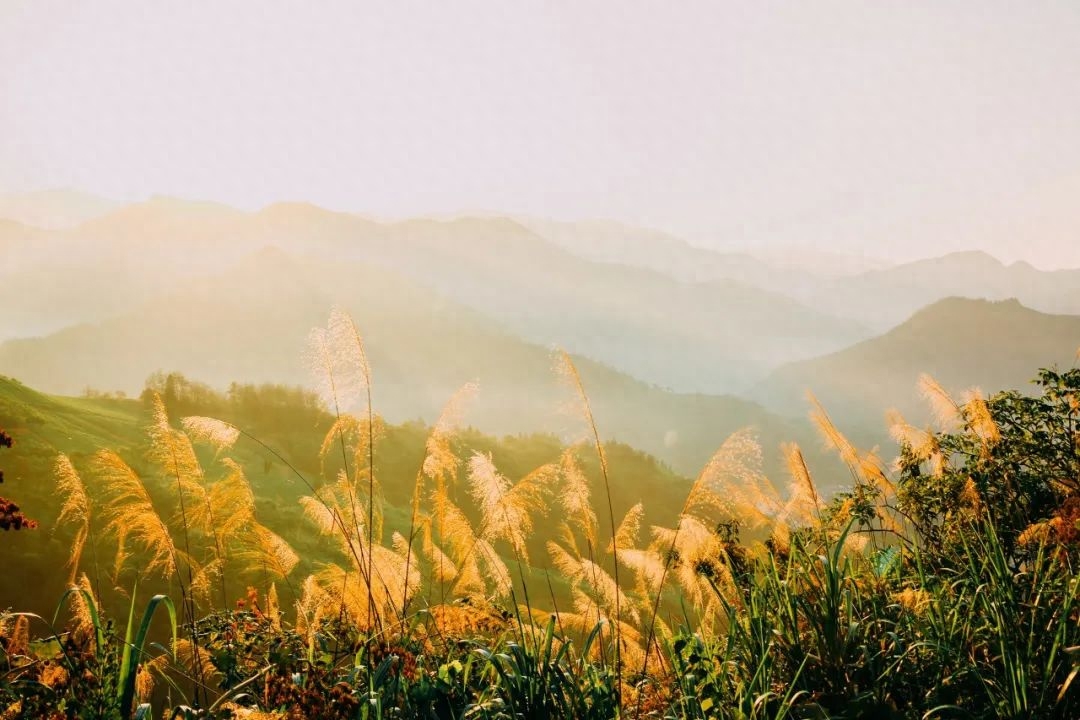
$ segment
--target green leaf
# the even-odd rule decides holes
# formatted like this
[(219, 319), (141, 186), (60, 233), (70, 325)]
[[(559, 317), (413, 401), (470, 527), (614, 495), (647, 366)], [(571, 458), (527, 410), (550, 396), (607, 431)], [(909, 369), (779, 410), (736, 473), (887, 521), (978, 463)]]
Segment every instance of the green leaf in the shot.
[(131, 717), (138, 664), (143, 655), (148, 633), (155, 611), (162, 604), (168, 612), (171, 625), (172, 639), (171, 647), (175, 646), (177, 638), (177, 626), (176, 611), (171, 599), (164, 595), (155, 595), (147, 604), (133, 642), (132, 638), (135, 602), (135, 591), (133, 590), (121, 666), (118, 689), (121, 717)]

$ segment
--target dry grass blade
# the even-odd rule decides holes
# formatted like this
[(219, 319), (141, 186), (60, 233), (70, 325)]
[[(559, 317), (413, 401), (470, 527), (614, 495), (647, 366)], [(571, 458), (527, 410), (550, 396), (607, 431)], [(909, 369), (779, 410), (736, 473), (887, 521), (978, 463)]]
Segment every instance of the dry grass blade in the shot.
[[(428, 437), (425, 444), (426, 455), (421, 468), (422, 476), (436, 483), (447, 483), (456, 474), (458, 461), (451, 444), (457, 433), (463, 418), (465, 406), (478, 393), (479, 385), (471, 382), (458, 389), (443, 408)], [(418, 491), (414, 495), (414, 500), (422, 494)]]
[(224, 561), (218, 557), (204, 563), (191, 574), (188, 587), (188, 592), (197, 602), (209, 604), (211, 600), (211, 592), (213, 583), (222, 577), (224, 569)]
[(340, 397), (363, 402), (370, 408), (370, 393), (372, 385), (372, 373), (363, 338), (353, 318), (339, 306), (332, 310), (328, 321), (326, 337), (331, 356), (330, 360), (334, 363), (337, 391)]
[(70, 585), (84, 591), (72, 593), (71, 598), (71, 610), (73, 622), (73, 631), (78, 642), (87, 643), (91, 651), (96, 650), (96, 634), (91, 609), (86, 596), (88, 596), (97, 608), (98, 604), (91, 582), (84, 572), (79, 578), (78, 582)]
[[(366, 443), (356, 451), (358, 457), (365, 455), (368, 484), (367, 555), (367, 565), (365, 577), (370, 587), (375, 575), (374, 563), (376, 522), (381, 526), (381, 516), (377, 521), (375, 517), (375, 422), (372, 395), (372, 374), (364, 341), (353, 318), (340, 308), (334, 308), (329, 319), (326, 337), (330, 351), (330, 362), (337, 365), (334, 374), (337, 393), (346, 397), (354, 395), (362, 399), (366, 418)], [(379, 620), (373, 592), (373, 588), (369, 587), (370, 602), (368, 622), (377, 624)], [(335, 399), (335, 408), (339, 407)]]
[[(558, 350), (557, 357), (559, 374), (570, 382), (574, 389), (580, 405), (580, 412), (588, 427), (599, 462), (605, 490), (610, 532), (613, 538), (616, 532), (616, 526), (607, 459), (603, 447), (587, 393), (577, 368), (570, 356), (565, 350)], [(616, 675), (622, 678), (622, 660), (620, 651), (621, 641), (616, 637)], [(615, 585), (619, 585), (619, 566), (618, 549), (614, 548), (614, 557), (613, 568)], [(621, 616), (621, 608), (616, 607), (616, 617)], [(622, 601), (616, 593), (616, 605)], [(619, 632), (619, 624), (616, 624), (616, 634)]]
[(796, 443), (784, 443), (782, 448), (791, 482), (791, 489), (788, 502), (784, 510), (785, 525), (809, 525), (820, 518), (820, 514), (823, 504), (801, 450)]
[(167, 411), (161, 396), (155, 393), (152, 396), (152, 419), (147, 429), (150, 440), (148, 459), (167, 474), (176, 478), (181, 493), (191, 493), (201, 497), (204, 490), (203, 484), (203, 471), (196, 455), (190, 439), (186, 434), (175, 429), (170, 424)]
[(457, 579), (458, 573), (457, 567), (453, 560), (434, 543), (429, 532), (424, 535), (422, 546), (422, 551), (432, 569), (434, 580), (441, 584), (451, 584)]
[(638, 591), (643, 597), (649, 597), (658, 592), (664, 575), (664, 558), (654, 550), (630, 548), (623, 548), (620, 552), (620, 561), (634, 572)]
[(319, 629), (324, 610), (330, 600), (320, 585), (316, 576), (310, 574), (302, 583), (300, 596), (296, 603), (296, 631), (310, 643), (313, 634)]
[[(695, 568), (697, 556), (704, 552), (721, 552), (714, 531), (701, 532), (705, 527), (702, 518), (708, 518), (715, 513), (733, 514), (741, 507), (751, 513), (751, 517), (763, 518), (764, 514), (759, 506), (763, 495), (761, 485), (767, 481), (760, 472), (761, 450), (750, 429), (742, 429), (729, 436), (715, 452), (692, 484), (674, 529), (654, 527), (655, 547), (664, 559), (658, 575), (650, 565), (643, 565), (639, 573), (645, 586), (655, 587), (643, 654), (646, 663), (651, 656), (664, 585), (676, 557), (680, 558), (679, 566), (675, 568), (681, 585), (689, 590), (696, 605), (700, 606), (703, 593)], [(643, 663), (642, 674), (648, 669)], [(656, 655), (661, 652), (657, 644)]]
[[(227, 471), (226, 477), (211, 485), (209, 492), (210, 506), (215, 509), (216, 521), (216, 530), (225, 541), (230, 541), (244, 532), (255, 519), (255, 498), (242, 467), (231, 459), (227, 458), (220, 461)], [(208, 514), (205, 520), (211, 520)]]
[(782, 445), (782, 449), (789, 474), (795, 487), (806, 493), (815, 507), (821, 506), (821, 500), (802, 452), (798, 445), (794, 443), (786, 443)]
[[(444, 489), (433, 494), (434, 514), (433, 522), (440, 535), (440, 543), (456, 565), (457, 570), (451, 590), (456, 594), (464, 596), (484, 596), (489, 582), (494, 585), (494, 591), (501, 596), (508, 587), (508, 574), (504, 564), (492, 550), (489, 554), (490, 544), (474, 530), (466, 515), (452, 502)], [(486, 577), (481, 568), (481, 563), (487, 564), (493, 572)]]
[[(410, 503), (410, 524), (405, 557), (406, 561), (406, 573), (410, 572), (413, 558), (413, 544), (418, 528), (426, 519), (421, 517), (421, 505), (425, 492), (425, 478), (430, 479), (436, 486), (437, 490), (443, 490), (457, 475), (458, 460), (452, 448), (452, 443), (462, 419), (466, 402), (474, 396), (478, 390), (477, 383), (467, 383), (457, 390), (443, 408), (425, 443), (425, 458), (416, 476)], [(424, 554), (428, 559), (437, 561), (437, 581), (441, 584), (449, 582), (457, 575), (457, 570), (441, 550), (436, 549), (431, 541), (430, 523), (426, 522)], [(408, 611), (409, 599), (407, 594), (402, 597), (400, 614), (403, 621)], [(444, 569), (444, 562), (450, 564)]]

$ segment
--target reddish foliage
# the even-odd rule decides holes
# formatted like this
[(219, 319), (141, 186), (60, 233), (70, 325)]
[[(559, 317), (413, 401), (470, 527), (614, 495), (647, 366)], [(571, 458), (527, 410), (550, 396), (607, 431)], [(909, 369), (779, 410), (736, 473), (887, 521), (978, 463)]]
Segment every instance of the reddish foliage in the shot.
[(1062, 545), (1072, 547), (1080, 545), (1080, 495), (1074, 493), (1066, 499), (1055, 514), (1053, 525), (1057, 541)]
[[(5, 530), (33, 529), (37, 527), (37, 522), (29, 518), (20, 510), (19, 506), (12, 501), (0, 496), (0, 529)], [(0, 429), (0, 447), (10, 448), (13, 444), (13, 438)], [(0, 483), (4, 482), (3, 473), (0, 469)]]

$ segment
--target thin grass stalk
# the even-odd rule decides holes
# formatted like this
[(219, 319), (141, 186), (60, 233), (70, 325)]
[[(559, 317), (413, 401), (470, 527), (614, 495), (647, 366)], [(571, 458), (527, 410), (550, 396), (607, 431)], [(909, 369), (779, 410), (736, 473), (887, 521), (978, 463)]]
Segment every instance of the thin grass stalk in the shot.
[[(354, 341), (364, 383), (366, 406), (368, 441), (367, 445), (368, 479), (369, 492), (368, 497), (368, 542), (367, 573), (369, 585), (369, 628), (372, 624), (372, 616), (377, 615), (373, 595), (370, 588), (370, 580), (373, 575), (374, 519), (374, 421), (371, 371), (364, 343), (358, 328), (350, 315), (342, 314)], [(376, 624), (382, 621), (375, 617)]]
[[(67, 507), (72, 495), (83, 498), (83, 503), (76, 502), (73, 509), (77, 509), (80, 504), (85, 504), (85, 519), (80, 532), (85, 532), (84, 547), (87, 540), (89, 542), (94, 568), (94, 591), (100, 598), (100, 570), (93, 521), (93, 504), (84, 482), (67, 455), (61, 454), (57, 459), (55, 473), (62, 489), (66, 484), (63, 479), (67, 477), (67, 486), (68, 498), (63, 507)], [(78, 555), (72, 555), (71, 570), (68, 580), (68, 587), (75, 586), (82, 554), (81, 548)], [(65, 519), (65, 512), (62, 508), (59, 520)]]
[(92, 515), (88, 515), (87, 524), (88, 539), (90, 544), (92, 560), (94, 567), (94, 592), (97, 597), (101, 597), (100, 592), (100, 572), (98, 554), (96, 544), (96, 536), (93, 527), (93, 519)]
[[(325, 375), (330, 386), (330, 395), (334, 408), (335, 425), (337, 432), (345, 476), (349, 477), (349, 465), (343, 431), (339, 424), (341, 416), (336, 377), (328, 352), (324, 346), (318, 356), (324, 367)], [(339, 623), (343, 621), (345, 614), (345, 590), (348, 571), (346, 569), (343, 579), (342, 599), (339, 609)], [(355, 519), (355, 500), (352, 487), (349, 483), (350, 502), (354, 510), (353, 515)], [(348, 540), (347, 531), (342, 527), (347, 545), (351, 548), (352, 544)], [(370, 578), (365, 578), (369, 586), (368, 593), (370, 597)], [(363, 566), (362, 562), (357, 558), (358, 568)], [(359, 527), (354, 528), (359, 535)], [(363, 548), (361, 548), (361, 556), (363, 553)]]
[[(597, 621), (599, 629), (599, 643), (601, 667), (606, 669), (607, 665), (607, 652), (603, 640), (603, 613), (599, 602), (596, 603)], [(595, 560), (593, 544), (591, 540), (586, 538), (587, 555), (591, 564), (593, 588), (598, 587), (598, 578), (597, 571), (599, 567)], [(618, 595), (615, 599), (618, 600)]]
[(558, 623), (559, 631), (561, 636), (565, 637), (565, 630), (563, 626), (562, 619), (558, 609), (558, 605), (553, 588), (549, 570), (545, 567), (545, 577), (547, 586), (551, 600), (554, 615)]
[(419, 512), (419, 498), (423, 481), (423, 467), (420, 468), (414, 483), (413, 496), (411, 500), (411, 512), (409, 532), (407, 538), (408, 542), (405, 566), (405, 575), (406, 581), (403, 589), (400, 619), (403, 625), (406, 616), (409, 599), (409, 593), (408, 580), (413, 552), (413, 544), (415, 540), (417, 529), (417, 520)]
[(214, 517), (213, 507), (208, 493), (204, 497), (204, 502), (206, 506), (209, 520), (213, 529), (212, 534), (214, 541), (215, 553), (218, 560), (220, 569), (219, 574), (222, 596), (223, 607), (228, 607), (228, 598), (226, 580), (226, 569), (225, 565), (226, 559), (226, 555), (222, 545), (220, 534), (216, 523)]
[[(562, 349), (561, 356), (579, 396), (597, 455), (604, 484), (611, 535), (614, 539), (616, 532), (616, 524), (607, 461), (592, 411), (590, 402), (578, 370), (567, 352)], [(613, 632), (615, 637), (615, 656), (616, 674), (620, 682), (622, 678), (621, 607), (620, 592), (615, 595), (616, 614), (615, 625)], [(613, 544), (613, 577), (616, 587), (620, 587), (619, 574), (618, 548)]]
[[(521, 554), (515, 542), (509, 542), (510, 546), (514, 553), (516, 563), (519, 573), (526, 605), (530, 612), (530, 626), (532, 626), (532, 608), (523, 568)], [(527, 641), (525, 637), (520, 611), (513, 588), (512, 580), (510, 584), (511, 599), (513, 603), (518, 623), (522, 638), (522, 643), (527, 645)], [(509, 519), (504, 504), (502, 507), (503, 511), (504, 523), (509, 524)], [(538, 652), (535, 636), (533, 639), (534, 648), (534, 652)]]
[[(370, 370), (367, 364), (366, 354), (364, 354), (364, 367), (367, 378), (366, 387), (367, 425), (368, 439), (367, 447), (368, 451), (368, 570), (369, 583), (373, 573), (374, 521), (374, 476), (375, 472), (374, 439), (374, 420), (370, 374)], [(369, 600), (371, 604), (371, 610), (375, 610), (373, 595), (369, 592)], [(408, 587), (408, 578), (406, 574), (404, 586)], [(381, 623), (381, 619), (377, 618), (377, 622)], [(359, 334), (356, 341), (360, 342)]]
[[(174, 474), (176, 479), (179, 505), (183, 530), (185, 561), (188, 577), (188, 584), (189, 590), (193, 584), (193, 577), (188, 524), (179, 461), (170, 442), (170, 456), (172, 457)], [(181, 583), (182, 603), (188, 616), (188, 622), (194, 653), (196, 676), (201, 680), (203, 676), (196, 623), (196, 611), (194, 594), (185, 592)], [(195, 692), (196, 703), (198, 703), (199, 695), (199, 687), (196, 685)]]

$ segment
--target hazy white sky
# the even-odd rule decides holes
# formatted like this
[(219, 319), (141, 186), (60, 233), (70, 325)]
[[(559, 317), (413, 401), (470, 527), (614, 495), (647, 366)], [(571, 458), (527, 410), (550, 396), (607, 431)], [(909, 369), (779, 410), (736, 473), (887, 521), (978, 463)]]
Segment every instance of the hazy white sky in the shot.
[(559, 218), (607, 217), (669, 229), (706, 244), (813, 243), (897, 258), (974, 245), (1044, 266), (1080, 263), (1080, 2), (942, 2), (635, 2), (631, 0), (548, 2), (270, 2), (65, 2), (0, 0), (0, 192), (68, 186), (126, 200), (157, 193), (215, 199), (251, 209), (279, 199), (304, 199), (334, 208), (394, 216), (474, 210), (519, 212)]

